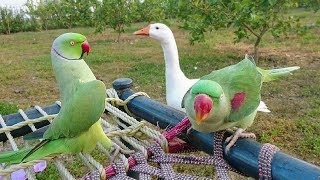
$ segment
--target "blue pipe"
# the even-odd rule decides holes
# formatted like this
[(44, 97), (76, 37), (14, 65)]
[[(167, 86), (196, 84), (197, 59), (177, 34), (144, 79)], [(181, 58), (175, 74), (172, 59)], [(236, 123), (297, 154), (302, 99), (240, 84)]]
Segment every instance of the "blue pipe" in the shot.
[[(130, 101), (127, 105), (130, 111), (135, 115), (150, 122), (155, 125), (165, 128), (168, 126), (174, 126), (182, 119), (186, 116), (186, 114), (144, 96), (139, 96)], [(314, 165), (288, 155), (280, 151), (278, 151), (274, 156), (271, 164), (272, 166), (272, 178), (275, 180), (287, 180), (297, 179), (320, 180), (320, 168)], [(258, 179), (258, 157), (262, 144), (249, 139), (239, 139), (231, 149), (228, 154), (224, 154), (224, 157), (231, 166), (249, 176)], [(182, 138), (195, 147), (209, 154), (213, 154), (213, 134), (209, 134), (198, 132), (194, 130), (188, 135), (183, 134), (181, 138)], [(132, 85), (132, 80), (127, 78), (122, 78), (114, 81), (113, 86), (117, 91), (120, 98), (124, 100), (135, 93), (129, 89)], [(226, 134), (225, 138), (231, 134)]]
[[(4, 116), (3, 117), (3, 118), (7, 126), (11, 126), (13, 125), (21, 122), (25, 120), (23, 118), (19, 113), (16, 113)], [(31, 128), (27, 125), (21, 128), (11, 131), (11, 135), (15, 138), (18, 137), (23, 136), (31, 132), (32, 132)], [(59, 112), (60, 108), (61, 107), (56, 104), (51, 105), (46, 107), (41, 108), (49, 115), (56, 114)], [(33, 119), (38, 118), (43, 116), (39, 111), (35, 109), (32, 109), (25, 112), (29, 119)], [(49, 121), (45, 120), (34, 124), (37, 129), (47, 125), (49, 124)], [(6, 137), (5, 133), (0, 133), (0, 142), (3, 142), (7, 140), (7, 135)], [(0, 127), (1, 128), (2, 128), (1, 124)]]

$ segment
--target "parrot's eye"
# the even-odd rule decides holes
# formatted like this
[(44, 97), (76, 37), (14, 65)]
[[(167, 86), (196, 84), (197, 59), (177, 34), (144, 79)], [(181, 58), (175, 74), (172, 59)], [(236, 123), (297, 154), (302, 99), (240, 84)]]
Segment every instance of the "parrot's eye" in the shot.
[(75, 42), (74, 41), (70, 41), (70, 45), (73, 46), (75, 45)]

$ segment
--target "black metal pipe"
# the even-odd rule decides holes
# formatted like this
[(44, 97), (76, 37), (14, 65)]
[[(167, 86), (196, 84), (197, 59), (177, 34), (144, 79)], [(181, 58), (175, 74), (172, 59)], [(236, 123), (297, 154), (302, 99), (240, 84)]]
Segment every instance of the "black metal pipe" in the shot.
[[(176, 125), (179, 121), (185, 117), (185, 113), (174, 109), (144, 96), (139, 96), (130, 101), (127, 105), (130, 111), (137, 116), (148, 121), (153, 124), (163, 128)], [(290, 180), (295, 179), (308, 179), (320, 180), (320, 168), (314, 165), (288, 155), (280, 151), (278, 151), (274, 156), (271, 164), (272, 166), (272, 178), (276, 180), (281, 180), (286, 179)], [(258, 158), (261, 147), (261, 144), (255, 141), (247, 139), (239, 139), (231, 149), (228, 154), (224, 154), (224, 157), (231, 166), (247, 175), (257, 179), (258, 177)], [(184, 139), (193, 146), (209, 154), (213, 154), (213, 134), (209, 134), (198, 132), (194, 130), (190, 134), (186, 135)], [(120, 98), (124, 100), (135, 93), (129, 89), (132, 85), (132, 80), (127, 78), (122, 78), (114, 81), (113, 84), (118, 93)]]
[[(9, 115), (3, 116), (3, 118), (7, 126), (11, 126), (21, 122), (25, 120), (23, 118), (19, 113), (15, 113)], [(23, 136), (31, 132), (32, 132), (31, 128), (27, 125), (21, 128), (11, 131), (11, 135), (15, 138), (18, 137)], [(49, 115), (50, 115), (58, 113), (60, 109), (60, 106), (56, 104), (55, 104), (41, 108)], [(38, 118), (44, 116), (36, 109), (31, 109), (25, 112), (29, 119), (33, 119)], [(40, 128), (49, 124), (49, 121), (45, 120), (34, 124), (36, 128)], [(6, 137), (5, 133), (0, 133), (0, 142), (3, 142), (7, 140), (7, 135)], [(0, 127), (1, 128), (2, 128), (1, 124)]]

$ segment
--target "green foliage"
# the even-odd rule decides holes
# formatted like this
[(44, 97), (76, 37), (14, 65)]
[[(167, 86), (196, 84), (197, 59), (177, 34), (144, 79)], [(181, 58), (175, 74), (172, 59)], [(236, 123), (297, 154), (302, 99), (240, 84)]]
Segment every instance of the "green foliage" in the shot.
[(135, 3), (137, 4), (137, 8), (136, 12), (137, 14), (136, 18), (136, 21), (146, 22), (150, 23), (152, 21), (157, 21), (165, 19), (165, 9), (166, 5), (164, 0), (145, 0), (144, 2), (140, 2), (139, 0)]
[[(179, 17), (184, 22), (183, 27), (186, 29), (191, 31), (191, 42), (198, 41), (204, 41), (205, 37), (204, 34), (205, 32), (227, 27), (234, 27), (235, 43), (251, 36), (255, 37), (254, 52), (255, 59), (258, 59), (258, 47), (262, 39), (266, 32), (270, 31), (274, 38), (277, 38), (283, 35), (286, 36), (290, 32), (302, 32), (298, 17), (287, 15), (289, 9), (298, 7), (297, 2), (290, 0), (259, 0), (261, 1), (239, 0), (235, 1), (231, 0), (216, 0), (206, 1), (197, 0), (189, 2), (185, 1), (180, 1), (179, 6)], [(310, 3), (314, 0), (306, 2), (304, 3)]]
[(104, 30), (106, 27), (110, 27), (115, 30), (118, 34), (118, 38), (117, 39), (119, 43), (121, 33), (125, 32), (124, 31), (125, 26), (130, 26), (130, 25), (133, 21), (135, 17), (136, 7), (137, 9), (136, 3), (133, 1), (121, 0), (105, 0), (101, 2), (101, 4), (97, 7), (95, 19), (97, 24), (96, 25), (96, 31), (100, 32)]
[(10, 34), (11, 32), (11, 28), (12, 22), (14, 18), (13, 14), (13, 10), (11, 10), (7, 8), (2, 8), (0, 9), (1, 23), (1, 31), (6, 34)]
[[(39, 21), (39, 26), (43, 29), (47, 30), (48, 29), (50, 17), (52, 12), (51, 5), (53, 3), (47, 4), (42, 1), (40, 1), (37, 7), (34, 3), (33, 5), (33, 1), (28, 1), (27, 5), (26, 3), (28, 9), (28, 13), (32, 18), (37, 19), (38, 17)], [(47, 7), (46, 5), (48, 5), (48, 9)]]
[(252, 36), (256, 39), (255, 45), (256, 51), (264, 34), (269, 31), (277, 38), (290, 32), (295, 31), (299, 34), (303, 34), (309, 27), (299, 25), (299, 18), (287, 15), (287, 10), (291, 8), (300, 7), (310, 8), (316, 11), (320, 8), (320, 4), (319, 0), (262, 0), (258, 1), (240, 0), (235, 1), (229, 0), (212, 0), (208, 1), (194, 0), (190, 1), (176, 0), (133, 0), (129, 1), (125, 0), (93, 0), (89, 1), (85, 0), (40, 0), (34, 5), (34, 1), (28, 0), (26, 4), (26, 11), (4, 8), (0, 8), (0, 33), (9, 34), (13, 32), (26, 31), (33, 31), (53, 29), (79, 27), (79, 26), (90, 27), (94, 26), (99, 33), (107, 28), (113, 28), (118, 34), (118, 41), (120, 36), (131, 23), (136, 22), (145, 22), (158, 21), (163, 22), (167, 19), (179, 17), (184, 23), (183, 27), (191, 32), (191, 42), (200, 41), (205, 39), (205, 32), (227, 27), (231, 27), (235, 28), (235, 42), (238, 42), (245, 38)]
[(41, 1), (37, 5), (33, 5), (33, 1), (28, 1), (27, 5), (28, 9), (27, 13), (32, 17), (36, 18), (42, 29), (46, 30), (50, 29), (61, 28), (71, 28), (75, 26), (93, 26), (93, 11), (96, 7), (97, 3), (97, 0), (90, 1), (82, 0), (72, 0), (50, 1)]
[(9, 34), (22, 31), (36, 31), (38, 26), (35, 18), (33, 17), (26, 18), (28, 17), (24, 11), (20, 9), (13, 9), (5, 7), (0, 7), (0, 35), (1, 33), (5, 34)]
[(91, 26), (96, 27), (96, 31), (100, 32), (108, 28), (114, 29), (118, 34), (118, 42), (120, 37), (120, 36), (124, 31), (126, 27), (131, 25), (131, 23), (145, 21), (143, 22), (159, 21), (165, 19), (165, 17), (175, 17), (168, 15), (176, 10), (175, 1), (171, 0), (167, 1), (163, 0), (146, 0), (142, 2), (139, 0), (126, 1), (128, 0), (94, 0), (90, 1), (84, 0), (64, 0), (56, 1), (40, 0), (35, 4), (33, 0), (28, 0), (26, 4), (26, 11), (17, 13), (10, 9), (4, 8), (0, 10), (1, 24), (0, 29), (2, 33), (10, 34), (10, 32), (43, 30), (63, 28), (70, 28), (82, 26), (86, 27)]
[(177, 18), (177, 13), (179, 9), (178, 8), (178, 2), (180, 1), (176, 0), (167, 0), (163, 3), (165, 3), (164, 7), (165, 11), (164, 14), (165, 12), (165, 17), (168, 18), (172, 18), (170, 19)]
[(57, 13), (60, 19), (60, 23), (62, 23), (62, 27), (63, 26), (67, 28), (71, 28), (75, 26), (91, 26), (93, 23), (93, 13), (92, 8), (96, 7), (97, 1), (93, 1), (79, 0), (78, 1), (72, 0), (63, 0), (65, 1), (61, 1), (57, 4), (56, 11), (56, 15)]
[(24, 13), (19, 9), (12, 9), (4, 7), (0, 7), (0, 33), (8, 34), (21, 31), (24, 31), (28, 28), (25, 26), (27, 23), (29, 21), (24, 18)]
[(9, 103), (2, 101), (0, 101), (0, 115), (6, 115), (17, 112), (18, 110), (18, 106), (14, 104)]
[(315, 10), (313, 11), (318, 11), (320, 8), (320, 1), (318, 0), (298, 0), (298, 6), (301, 8), (307, 8)]

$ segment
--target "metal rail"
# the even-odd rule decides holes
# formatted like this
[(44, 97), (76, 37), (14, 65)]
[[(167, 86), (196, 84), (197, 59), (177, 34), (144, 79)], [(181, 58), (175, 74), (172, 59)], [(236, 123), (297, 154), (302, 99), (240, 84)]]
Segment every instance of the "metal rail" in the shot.
[[(18, 123), (25, 121), (22, 116), (18, 113), (14, 113), (9, 115), (3, 116), (3, 118), (7, 126), (11, 126)], [(33, 131), (31, 129), (30, 127), (26, 125), (21, 128), (11, 131), (11, 135), (15, 138), (18, 137), (23, 136)], [(56, 114), (59, 112), (60, 108), (61, 107), (57, 104), (55, 104), (41, 108), (49, 115)], [(25, 111), (25, 112), (29, 119), (33, 119), (38, 118), (44, 116), (36, 109), (30, 109), (32, 110)], [(34, 124), (37, 129), (41, 127), (45, 126), (49, 124), (49, 121), (45, 120)], [(8, 140), (7, 139), (7, 135), (6, 137), (5, 133), (0, 133), (0, 142)], [(0, 127), (1, 128), (2, 128), (1, 124)]]

